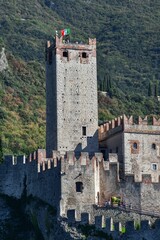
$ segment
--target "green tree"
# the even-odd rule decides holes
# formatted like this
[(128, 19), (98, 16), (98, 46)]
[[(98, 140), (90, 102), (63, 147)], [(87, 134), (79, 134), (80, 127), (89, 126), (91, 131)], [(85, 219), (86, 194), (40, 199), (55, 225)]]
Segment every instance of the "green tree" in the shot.
[(109, 96), (110, 96), (111, 99), (112, 97), (112, 83), (110, 74), (107, 75), (106, 87), (106, 91), (107, 91)]
[(149, 97), (152, 96), (152, 85), (150, 80), (148, 87), (148, 95)]
[(157, 97), (158, 95), (158, 81), (156, 81), (154, 88), (154, 96)]
[(110, 74), (109, 73), (107, 77), (108, 81), (108, 85), (111, 90), (112, 88), (112, 83)]
[(0, 135), (0, 163), (2, 163), (3, 159), (3, 154), (2, 141), (2, 137)]

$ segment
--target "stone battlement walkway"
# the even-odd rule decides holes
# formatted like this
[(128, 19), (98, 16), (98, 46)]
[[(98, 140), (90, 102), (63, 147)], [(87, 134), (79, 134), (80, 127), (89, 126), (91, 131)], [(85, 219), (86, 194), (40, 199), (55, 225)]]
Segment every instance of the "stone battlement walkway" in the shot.
[(121, 210), (125, 212), (131, 212), (136, 213), (141, 215), (145, 215), (157, 218), (160, 218), (160, 212), (158, 211), (150, 212), (152, 211), (144, 210), (145, 209), (141, 210), (140, 208), (132, 208), (128, 205), (124, 206), (116, 206), (112, 205), (102, 206), (95, 205), (94, 207), (97, 209), (104, 209), (102, 210), (108, 209), (106, 210), (111, 209), (117, 209)]

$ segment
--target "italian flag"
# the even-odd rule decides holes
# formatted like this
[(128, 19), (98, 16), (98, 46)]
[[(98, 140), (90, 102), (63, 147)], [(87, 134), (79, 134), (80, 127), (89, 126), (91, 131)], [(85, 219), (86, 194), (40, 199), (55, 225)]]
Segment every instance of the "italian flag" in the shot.
[(69, 28), (61, 30), (61, 36), (65, 36), (70, 34), (70, 29)]

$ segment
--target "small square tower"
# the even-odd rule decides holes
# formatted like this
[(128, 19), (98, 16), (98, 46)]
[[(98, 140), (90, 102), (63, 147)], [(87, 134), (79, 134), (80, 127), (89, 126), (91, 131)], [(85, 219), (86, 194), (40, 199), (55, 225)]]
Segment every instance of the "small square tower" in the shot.
[(47, 103), (46, 144), (47, 156), (51, 158), (52, 150), (57, 150), (62, 153), (67, 151), (88, 152), (94, 152), (98, 151), (98, 135), (97, 131), (98, 125), (98, 114), (97, 91), (97, 78), (96, 43), (96, 39), (89, 39), (89, 44), (82, 44), (66, 42), (63, 42), (63, 38), (56, 36), (53, 44), (47, 41), (46, 54), (46, 97)]

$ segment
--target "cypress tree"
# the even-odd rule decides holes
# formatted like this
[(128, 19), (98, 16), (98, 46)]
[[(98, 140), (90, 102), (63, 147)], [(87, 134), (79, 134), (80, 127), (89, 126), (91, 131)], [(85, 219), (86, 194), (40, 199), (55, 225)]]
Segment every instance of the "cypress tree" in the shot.
[(111, 77), (112, 76), (108, 75), (108, 80), (109, 88), (112, 89), (112, 84)]
[(106, 83), (107, 87), (106, 88), (108, 89), (106, 89), (108, 93), (108, 94), (110, 97), (111, 99), (112, 97), (112, 84), (110, 75), (108, 73), (107, 78), (107, 85)]
[(103, 91), (103, 81), (101, 77), (100, 80), (100, 85), (99, 90), (102, 91)]
[(103, 85), (103, 91), (106, 92), (107, 90), (107, 81), (106, 76), (104, 76)]
[(108, 77), (107, 75), (106, 86), (106, 91), (109, 92), (109, 86)]
[(0, 135), (0, 163), (3, 162), (3, 154), (2, 141), (2, 137)]
[(158, 81), (156, 81), (156, 83), (154, 87), (154, 96), (157, 97), (158, 95)]
[(152, 96), (152, 87), (151, 82), (149, 82), (148, 89), (148, 95), (149, 97)]

